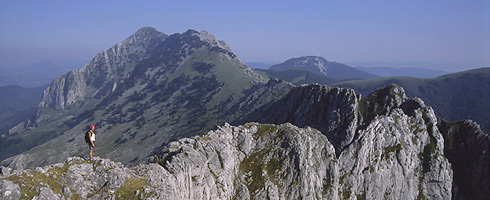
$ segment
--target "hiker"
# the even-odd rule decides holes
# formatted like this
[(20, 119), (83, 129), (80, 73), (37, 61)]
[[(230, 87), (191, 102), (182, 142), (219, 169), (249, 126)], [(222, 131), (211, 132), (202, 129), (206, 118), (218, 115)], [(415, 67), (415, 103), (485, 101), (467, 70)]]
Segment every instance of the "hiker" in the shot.
[(86, 134), (85, 139), (89, 146), (89, 152), (90, 160), (92, 160), (92, 158), (93, 150), (95, 146), (94, 141), (95, 143), (95, 135), (96, 135), (94, 131), (95, 129), (95, 125), (90, 125), (89, 129)]

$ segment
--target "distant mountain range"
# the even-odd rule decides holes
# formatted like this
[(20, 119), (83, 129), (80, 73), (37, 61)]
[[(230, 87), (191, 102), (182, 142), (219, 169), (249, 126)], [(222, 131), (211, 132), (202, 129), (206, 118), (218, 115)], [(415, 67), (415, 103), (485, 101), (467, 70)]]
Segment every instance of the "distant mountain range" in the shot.
[(400, 76), (406, 76), (420, 78), (433, 78), (444, 75), (451, 73), (445, 71), (428, 69), (415, 67), (394, 68), (392, 67), (355, 67), (362, 71), (364, 71), (381, 77)]
[(66, 73), (71, 70), (74, 70), (81, 67), (86, 62), (66, 62), (62, 64), (58, 64), (53, 62), (49, 60), (45, 60), (25, 66), (3, 66), (0, 70), (0, 86), (17, 85), (19, 86), (33, 88), (43, 86), (49, 84), (52, 80), (61, 75)]
[[(446, 71), (430, 69), (419, 67), (379, 67), (371, 66), (377, 63), (370, 63), (370, 67), (356, 66), (363, 63), (353, 62), (353, 66), (361, 71), (369, 73), (380, 77), (401, 76), (406, 76), (418, 78), (433, 78), (447, 74), (452, 73)], [(245, 62), (250, 67), (256, 69), (266, 70), (275, 64), (268, 64), (256, 62)], [(381, 66), (386, 64), (379, 63)], [(320, 59), (325, 60), (324, 58), (319, 57)], [(305, 71), (309, 70), (299, 69)], [(351, 66), (348, 63), (347, 66)]]

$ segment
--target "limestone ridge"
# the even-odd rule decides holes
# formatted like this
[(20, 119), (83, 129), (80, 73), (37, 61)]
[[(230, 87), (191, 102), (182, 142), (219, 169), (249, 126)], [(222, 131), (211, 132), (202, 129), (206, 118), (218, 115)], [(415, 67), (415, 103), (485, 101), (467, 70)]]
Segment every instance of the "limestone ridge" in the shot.
[(235, 124), (245, 123), (249, 121), (278, 124), (288, 122), (301, 127), (310, 126), (319, 130), (326, 135), (336, 148), (338, 153), (348, 145), (349, 145), (360, 130), (364, 129), (378, 116), (387, 115), (396, 109), (406, 110), (406, 112), (414, 112), (407, 107), (415, 102), (422, 102), (417, 109), (426, 105), (421, 100), (407, 99), (403, 89), (397, 85), (392, 85), (374, 92), (363, 99), (351, 89), (330, 87), (314, 84), (315, 85), (304, 85), (294, 88), (284, 97), (274, 102), (259, 108), (247, 116), (236, 122)]
[[(315, 166), (327, 166), (332, 167), (316, 171), (310, 178), (300, 179), (310, 175), (301, 174), (307, 172), (287, 171), (287, 169), (304, 169), (293, 163), (304, 163), (294, 159), (290, 152), (297, 152), (301, 150), (292, 150), (288, 153), (280, 151), (290, 146), (291, 136), (274, 141), (270, 138), (277, 138), (275, 130), (267, 125), (258, 125), (257, 131), (252, 131), (261, 136), (269, 138), (248, 142), (245, 135), (238, 137), (242, 144), (232, 145), (248, 154), (237, 166), (246, 173), (242, 186), (238, 183), (236, 194), (241, 198), (332, 198), (362, 198), (387, 199), (398, 198), (407, 199), (424, 198), (447, 199), (451, 197), (452, 171), (449, 163), (443, 154), (443, 138), (436, 126), (437, 120), (432, 109), (428, 107), (419, 98), (407, 99), (402, 88), (395, 85), (379, 90), (365, 98), (359, 98), (352, 90), (312, 85), (292, 89), (285, 97), (277, 102), (266, 105), (264, 109), (251, 114), (251, 116), (260, 116), (262, 122), (280, 123), (289, 122), (302, 127), (311, 126), (320, 129), (327, 139), (327, 150), (323, 149), (308, 150), (307, 152), (321, 152), (325, 158), (306, 159), (305, 163), (329, 158), (331, 164), (311, 164)], [(178, 145), (172, 143), (158, 161), (169, 171), (176, 170), (173, 163), (200, 163), (192, 158), (200, 159), (204, 156), (194, 150), (199, 147), (191, 140), (180, 140)], [(290, 182), (277, 184), (270, 176), (279, 170), (279, 180), (296, 180), (298, 185)], [(221, 166), (225, 169), (229, 153), (223, 153), (217, 158)], [(201, 165), (188, 168), (179, 164), (181, 173), (186, 174), (191, 169), (201, 169)], [(300, 185), (307, 180), (319, 180), (316, 185)], [(291, 191), (280, 187), (285, 185), (295, 185)], [(212, 140), (213, 137), (203, 136), (201, 140)], [(212, 172), (217, 177), (223, 177), (222, 173)], [(304, 142), (321, 139), (300, 139)], [(301, 192), (306, 188), (316, 188), (309, 191)], [(190, 152), (186, 151), (187, 147), (195, 149)], [(268, 170), (277, 166), (281, 169)], [(304, 97), (310, 101), (301, 102)], [(192, 161), (185, 161), (189, 155)], [(196, 174), (207, 174), (202, 171)], [(272, 156), (266, 152), (274, 152)], [(254, 144), (257, 149), (252, 151)], [(208, 149), (208, 144), (202, 146)], [(343, 104), (351, 107), (344, 108)], [(285, 159), (292, 163), (287, 164)], [(194, 195), (202, 193), (197, 191)], [(238, 162), (234, 159), (231, 163)], [(227, 187), (225, 191), (232, 189)]]
[[(424, 102), (418, 98), (408, 99), (405, 94), (403, 88), (392, 85), (374, 92), (366, 97), (362, 98), (349, 89), (332, 88), (318, 85), (308, 85), (294, 89), (282, 99), (254, 112), (250, 116), (251, 121), (256, 120), (262, 123), (273, 123), (278, 124), (288, 122), (300, 127), (310, 126), (319, 130), (325, 134), (334, 147), (336, 156), (343, 161), (342, 167), (360, 168), (359, 163), (363, 163), (365, 167), (361, 170), (371, 170), (373, 166), (386, 159), (394, 154), (394, 163), (383, 165), (383, 169), (394, 169), (398, 168), (399, 172), (392, 172), (393, 174), (402, 173), (395, 176), (412, 176), (415, 171), (422, 174), (432, 174), (436, 179), (418, 177), (419, 179), (412, 178), (408, 184), (417, 184), (427, 185), (419, 188), (421, 190), (433, 190), (444, 191), (442, 196), (432, 196), (433, 198), (450, 197), (450, 187), (452, 179), (452, 172), (449, 162), (442, 154), (444, 148), (443, 139), (437, 127), (437, 119), (432, 108), (425, 106)], [(353, 179), (351, 183), (357, 188), (361, 187), (359, 179)], [(442, 174), (431, 170), (442, 167), (444, 169)], [(369, 156), (373, 155), (381, 156), (379, 161)], [(438, 184), (432, 184), (435, 179), (439, 180)], [(393, 179), (391, 183), (396, 184), (397, 179)], [(413, 169), (415, 165), (419, 165), (419, 169)], [(363, 181), (373, 181), (370, 177)], [(415, 164), (415, 160), (420, 163)]]
[(450, 199), (452, 175), (450, 167), (440, 149), (424, 150), (427, 142), (424, 134), (420, 134), (418, 139), (412, 135), (404, 135), (400, 132), (390, 133), (383, 132), (387, 125), (392, 123), (388, 117), (376, 124), (372, 124), (349, 148), (349, 153), (343, 153), (337, 159), (334, 147), (322, 133), (310, 127), (300, 128), (288, 123), (280, 125), (250, 123), (240, 126), (233, 126), (226, 124), (204, 135), (181, 139), (166, 146), (163, 153), (154, 160), (159, 164), (142, 164), (129, 168), (105, 159), (96, 158), (95, 163), (78, 158), (69, 158), (66, 162), (26, 171), (16, 171), (3, 167), (0, 178), (3, 199), (17, 199), (21, 193), (29, 194), (29, 198), (37, 196), (50, 199), (85, 198), (98, 199), (117, 198), (122, 196), (146, 199), (152, 198), (163, 199), (288, 199), (394, 199), (398, 198), (405, 199)]
[(485, 133), (490, 133), (490, 105), (487, 100), (490, 99), (490, 67), (484, 67), (482, 68), (469, 70), (456, 73), (450, 74), (435, 78), (425, 79), (406, 77), (390, 77), (374, 79), (348, 81), (343, 83), (333, 84), (329, 86), (351, 88), (365, 97), (377, 89), (385, 87), (390, 84), (396, 84), (404, 88), (408, 97), (418, 97), (424, 100), (425, 103), (434, 109), (438, 117), (448, 121), (458, 121), (470, 119), (478, 123)]
[(310, 126), (319, 130), (329, 137), (329, 139), (335, 146), (340, 145), (341, 141), (345, 140), (343, 145), (346, 145), (352, 138), (355, 132), (355, 128), (358, 122), (356, 108), (359, 100), (354, 91), (350, 89), (334, 88), (318, 85), (305, 85), (291, 89), (285, 97), (266, 106), (259, 108), (237, 123), (244, 123), (247, 121), (254, 121), (262, 123), (266, 123), (279, 124), (288, 122), (301, 127)]
[(117, 88), (117, 81), (123, 79), (125, 74), (132, 70), (136, 62), (140, 61), (148, 57), (155, 49), (168, 35), (159, 32), (152, 28), (142, 28), (123, 41), (115, 45), (109, 49), (98, 54), (87, 64), (79, 69), (61, 76), (56, 79), (48, 86), (44, 92), (43, 97), (39, 105), (40, 108), (49, 107), (56, 109), (62, 109), (67, 105), (73, 104), (78, 101), (96, 95), (106, 85), (114, 85), (113, 89)]
[[(75, 194), (70, 188), (70, 183), (60, 182), (68, 189), (54, 189), (48, 184), (45, 189), (37, 187), (35, 194), (74, 195), (97, 198), (109, 198), (123, 190), (128, 190), (142, 198), (180, 199), (184, 198), (201, 199), (260, 199), (269, 198), (292, 199), (306, 198), (323, 199), (327, 198), (340, 199), (449, 199), (453, 197), (459, 199), (485, 199), (488, 176), (488, 135), (484, 135), (475, 123), (467, 122), (438, 122), (433, 110), (418, 98), (407, 99), (401, 87), (391, 85), (362, 98), (349, 89), (333, 88), (317, 85), (308, 85), (293, 87), (280, 81), (273, 80), (264, 86), (258, 87), (237, 110), (249, 107), (251, 102), (265, 105), (252, 115), (275, 111), (284, 115), (274, 114), (265, 115), (264, 120), (270, 120), (277, 124), (287, 120), (298, 125), (287, 123), (279, 125), (252, 123), (236, 126), (226, 124), (204, 135), (180, 139), (167, 145), (154, 160), (158, 164), (143, 164), (128, 169), (123, 167), (123, 175), (117, 175), (118, 183), (108, 188), (103, 182), (113, 183), (114, 177), (95, 173), (98, 185), (89, 188), (85, 194)], [(11, 169), (3, 168), (2, 186), (15, 194), (22, 182), (15, 176), (9, 176)], [(287, 93), (277, 102), (265, 103), (263, 94), (278, 90)], [(330, 112), (306, 114), (322, 107)], [(124, 185), (138, 182), (136, 189), (127, 189)], [(302, 98), (309, 97), (311, 101), (301, 103), (299, 94), (303, 94)], [(316, 117), (329, 123), (315, 123)], [(61, 168), (69, 168), (73, 165), (69, 162)], [(98, 165), (93, 163), (92, 170), (97, 171)], [(328, 133), (336, 128), (338, 135)], [(318, 132), (313, 126), (324, 130)], [(85, 169), (90, 170), (89, 164)]]

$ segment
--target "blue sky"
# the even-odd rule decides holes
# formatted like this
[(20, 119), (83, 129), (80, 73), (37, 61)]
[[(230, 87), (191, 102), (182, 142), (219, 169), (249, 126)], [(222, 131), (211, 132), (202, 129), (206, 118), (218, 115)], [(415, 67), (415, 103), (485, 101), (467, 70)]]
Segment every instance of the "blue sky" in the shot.
[(337, 1), (224, 1), (212, 0), (208, 1), (172, 0), (153, 1), (149, 0), (139, 1), (110, 0), (98, 1), (52, 1), (0, 0), (0, 67), (9, 67), (29, 64), (44, 60), (51, 60), (57, 62), (80, 61), (89, 61), (99, 52), (108, 48), (132, 34), (142, 27), (151, 26), (166, 34), (181, 33), (189, 29), (206, 30), (227, 43), (242, 61), (249, 62), (280, 63), (290, 58), (308, 55), (324, 56), (327, 60), (345, 63), (359, 62), (385, 64), (395, 67), (414, 65), (453, 72), (490, 65), (490, 1)]

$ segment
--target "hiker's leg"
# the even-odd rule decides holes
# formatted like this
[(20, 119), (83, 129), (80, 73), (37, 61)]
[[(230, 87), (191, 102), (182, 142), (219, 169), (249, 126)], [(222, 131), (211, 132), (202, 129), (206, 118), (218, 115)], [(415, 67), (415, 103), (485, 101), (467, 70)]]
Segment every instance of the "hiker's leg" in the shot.
[(90, 154), (90, 160), (92, 160), (93, 149), (90, 149), (89, 156)]

